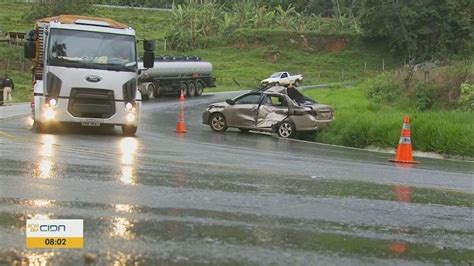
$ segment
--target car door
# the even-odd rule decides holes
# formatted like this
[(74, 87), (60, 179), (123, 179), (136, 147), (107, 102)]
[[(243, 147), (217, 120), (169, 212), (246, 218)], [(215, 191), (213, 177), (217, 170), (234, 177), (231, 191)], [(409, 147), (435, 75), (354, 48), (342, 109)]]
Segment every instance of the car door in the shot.
[(288, 110), (289, 112), (288, 101), (284, 95), (272, 94), (264, 94), (261, 104), (258, 109), (256, 120), (256, 127), (261, 129), (270, 128), (274, 125), (288, 117)]
[(261, 99), (262, 93), (249, 93), (235, 99), (235, 104), (228, 106), (224, 115), (226, 116), (228, 126), (239, 127), (251, 128), (255, 127), (255, 123), (257, 111), (259, 104)]

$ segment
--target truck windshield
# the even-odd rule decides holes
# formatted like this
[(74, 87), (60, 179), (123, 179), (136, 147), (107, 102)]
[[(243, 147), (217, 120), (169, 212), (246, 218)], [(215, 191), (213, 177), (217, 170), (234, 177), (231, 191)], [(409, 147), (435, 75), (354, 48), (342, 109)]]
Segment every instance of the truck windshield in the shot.
[(48, 64), (58, 66), (103, 69), (121, 71), (136, 71), (136, 63), (135, 40), (135, 36), (96, 32), (92, 32), (76, 30), (52, 29), (50, 33), (50, 37), (48, 51)]

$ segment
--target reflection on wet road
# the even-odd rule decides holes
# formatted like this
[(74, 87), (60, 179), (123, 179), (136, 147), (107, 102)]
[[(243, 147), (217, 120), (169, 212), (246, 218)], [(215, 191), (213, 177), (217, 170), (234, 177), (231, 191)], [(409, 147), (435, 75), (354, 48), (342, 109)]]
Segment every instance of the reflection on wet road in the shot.
[[(187, 134), (177, 136), (174, 131), (179, 106), (174, 99), (162, 99), (146, 104), (137, 138), (121, 137), (119, 130), (59, 128), (56, 134), (34, 134), (27, 129), (28, 117), (1, 121), (0, 230), (0, 264), (22, 263), (34, 265), (61, 264), (136, 264), (140, 265), (213, 263), (218, 264), (281, 264), (285, 265), (439, 263), (467, 264), (474, 261), (473, 194), (474, 163), (421, 158), (422, 164), (409, 168), (392, 165), (387, 160), (392, 155), (280, 139), (264, 134), (246, 134), (231, 130), (224, 134), (212, 133), (208, 127), (201, 125), (201, 112), (209, 103), (224, 99), (226, 95), (200, 97), (186, 101)], [(25, 222), (31, 218), (71, 218), (84, 219), (85, 250), (25, 250)]]

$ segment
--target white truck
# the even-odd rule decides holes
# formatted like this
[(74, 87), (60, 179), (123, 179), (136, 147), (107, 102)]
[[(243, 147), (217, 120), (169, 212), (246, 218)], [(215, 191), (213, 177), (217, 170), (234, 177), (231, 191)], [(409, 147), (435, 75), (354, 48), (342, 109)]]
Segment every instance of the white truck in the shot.
[[(215, 79), (212, 75), (213, 66), (210, 62), (202, 61), (200, 57), (194, 56), (160, 56), (155, 58), (154, 67), (141, 70), (139, 77), (139, 90), (142, 95), (142, 99), (147, 100), (165, 94), (179, 94), (182, 89), (187, 96), (201, 96), (205, 87), (215, 87)], [(139, 62), (139, 69), (142, 69), (142, 62)]]
[(289, 72), (274, 72), (270, 77), (265, 79), (261, 81), (261, 85), (264, 87), (271, 86), (275, 86), (283, 85), (281, 86), (289, 85), (291, 84), (295, 86), (299, 86), (302, 83), (303, 79), (303, 75), (300, 74), (292, 75), (291, 76)]
[[(133, 136), (136, 132), (139, 124), (141, 108), (141, 94), (137, 93), (138, 81), (138, 67), (137, 44), (135, 31), (128, 26), (110, 19), (93, 17), (66, 15), (46, 18), (36, 21), (35, 28), (28, 33), (25, 44), (25, 57), (33, 60), (33, 93), (32, 110), (34, 123), (33, 128), (40, 132), (55, 124), (62, 123), (76, 123), (86, 126), (117, 125), (122, 127), (123, 134)], [(144, 41), (144, 68), (150, 68), (154, 66), (154, 42)]]

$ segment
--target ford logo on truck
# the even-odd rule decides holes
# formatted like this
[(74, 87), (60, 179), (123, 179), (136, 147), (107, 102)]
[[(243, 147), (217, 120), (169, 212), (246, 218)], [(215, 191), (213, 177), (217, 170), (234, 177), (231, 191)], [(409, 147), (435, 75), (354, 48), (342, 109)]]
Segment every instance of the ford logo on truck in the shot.
[(102, 78), (98, 76), (92, 75), (91, 76), (87, 76), (86, 79), (89, 82), (96, 83), (102, 80)]

